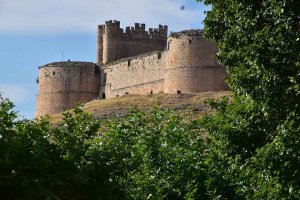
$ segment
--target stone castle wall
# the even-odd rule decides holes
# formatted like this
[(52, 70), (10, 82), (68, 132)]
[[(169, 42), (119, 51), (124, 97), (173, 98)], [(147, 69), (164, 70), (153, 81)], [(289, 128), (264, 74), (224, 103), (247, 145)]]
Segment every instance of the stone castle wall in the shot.
[(166, 53), (162, 51), (156, 51), (136, 57), (131, 57), (127, 58), (105, 65), (104, 70), (106, 78), (105, 83), (105, 94), (106, 98), (112, 98), (117, 96), (121, 96), (125, 94), (146, 94), (163, 92), (164, 84), (165, 65)]
[(219, 91), (228, 90), (228, 86), (224, 83), (224, 77), (226, 76), (225, 69), (215, 61), (211, 57), (217, 53), (217, 49), (215, 45), (204, 39), (202, 31), (188, 31), (184, 32), (176, 33), (168, 39), (168, 48), (164, 51), (157, 51), (135, 57), (126, 58), (104, 65), (104, 69), (106, 76), (105, 88), (104, 90), (106, 98), (111, 98), (128, 94), (145, 94), (162, 92), (169, 93), (198, 93), (212, 91)]
[(228, 90), (228, 86), (223, 82), (226, 75), (224, 67), (213, 60), (213, 57), (218, 51), (215, 45), (205, 39), (201, 30), (193, 30), (174, 33), (167, 39), (167, 27), (160, 25), (158, 29), (152, 29), (145, 31), (145, 24), (135, 24), (135, 27), (127, 27), (124, 32), (120, 27), (120, 22), (116, 21), (109, 21), (104, 25), (98, 26), (97, 53), (97, 64), (84, 62), (67, 62), (51, 63), (39, 68), (39, 82), (37, 100), (37, 107), (36, 116), (42, 116), (46, 114), (55, 114), (74, 107), (78, 102), (85, 103), (96, 98), (112, 98), (129, 94), (153, 94), (161, 92), (168, 93), (198, 93), (212, 91), (219, 91)]
[(101, 71), (99, 66), (93, 63), (83, 62), (58, 62), (48, 64), (39, 68), (37, 103), (36, 115), (37, 117), (46, 115), (47, 114), (53, 114), (62, 112), (68, 109), (72, 108), (78, 103), (85, 103), (94, 99), (98, 97), (99, 93), (100, 77)]

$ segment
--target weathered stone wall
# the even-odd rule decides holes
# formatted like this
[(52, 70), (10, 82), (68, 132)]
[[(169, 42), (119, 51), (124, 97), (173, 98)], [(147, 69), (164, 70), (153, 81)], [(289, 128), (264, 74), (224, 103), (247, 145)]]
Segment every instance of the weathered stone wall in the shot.
[(104, 65), (105, 76), (104, 87), (100, 90), (105, 93), (105, 98), (111, 98), (129, 93), (130, 94), (145, 94), (162, 92), (169, 93), (198, 93), (210, 91), (219, 91), (228, 90), (228, 86), (225, 84), (224, 79), (226, 75), (224, 67), (220, 65), (213, 59), (213, 55), (217, 53), (217, 49), (215, 45), (204, 39), (202, 31), (185, 31), (173, 34), (168, 40), (167, 50), (152, 52), (134, 57), (129, 57)]
[(117, 43), (117, 49), (118, 49), (116, 58), (123, 58), (135, 56), (149, 52), (155, 51), (158, 50), (162, 50), (165, 48), (166, 44), (166, 39), (165, 41), (161, 40), (156, 40), (152, 41), (147, 39), (140, 38), (142, 39), (137, 38), (133, 39), (134, 38), (130, 39), (127, 38), (122, 40), (122, 39), (118, 42)]
[[(90, 101), (96, 98), (111, 98), (128, 94), (147, 94), (163, 92), (166, 93), (198, 93), (210, 91), (219, 91), (228, 90), (228, 86), (223, 82), (226, 75), (224, 67), (220, 65), (211, 57), (218, 52), (216, 46), (204, 38), (201, 30), (184, 31), (174, 34), (166, 41), (167, 30), (166, 26), (161, 26), (157, 29), (151, 29), (146, 33), (144, 24), (135, 24), (135, 27), (127, 27), (125, 32), (121, 29), (119, 21), (109, 21), (104, 25), (98, 26), (97, 53), (97, 64), (107, 63), (101, 66), (93, 63), (81, 62), (66, 62), (52, 63), (39, 68), (39, 82), (37, 100), (37, 107), (36, 116), (42, 116), (46, 114), (55, 114), (74, 107), (78, 102), (83, 103)], [(164, 51), (156, 50), (168, 47)]]
[(99, 91), (101, 71), (100, 66), (93, 63), (83, 62), (58, 62), (48, 64), (39, 68), (39, 79), (37, 101), (36, 117), (42, 116), (48, 114), (54, 114), (59, 113), (66, 110), (74, 107), (78, 103), (85, 103), (94, 99), (99, 96)]
[(105, 94), (106, 98), (112, 98), (117, 96), (121, 96), (127, 93), (132, 94), (147, 94), (154, 93), (163, 92), (164, 83), (165, 63), (166, 56), (165, 52), (159, 51), (153, 52), (136, 57), (132, 57), (120, 60), (109, 64), (104, 66), (105, 78)]
[(97, 63), (102, 65), (102, 63), (106, 64), (113, 61), (127, 57), (137, 56), (138, 55), (157, 50), (163, 50), (167, 43), (167, 37), (168, 27), (160, 25), (157, 29), (150, 28), (148, 32), (145, 29), (145, 24), (136, 23), (134, 27), (126, 27), (125, 31), (120, 28), (120, 21), (108, 21), (103, 25), (98, 26), (97, 47)]
[(166, 93), (174, 93), (178, 92), (187, 93), (197, 93), (211, 91), (217, 91), (228, 90), (228, 88), (224, 81), (224, 77), (226, 76), (225, 69), (215, 61), (212, 58), (218, 51), (215, 45), (205, 39), (204, 39), (202, 31), (198, 30), (193, 31), (185, 31), (173, 34), (173, 36), (168, 38), (168, 47), (166, 63), (166, 67), (164, 91)]

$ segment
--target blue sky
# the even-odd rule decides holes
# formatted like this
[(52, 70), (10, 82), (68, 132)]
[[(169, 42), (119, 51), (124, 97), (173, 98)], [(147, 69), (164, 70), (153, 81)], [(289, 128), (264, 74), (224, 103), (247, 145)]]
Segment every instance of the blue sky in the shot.
[[(110, 0), (112, 1), (103, 0), (0, 0), (0, 93), (14, 102), (16, 106), (15, 110), (19, 111), (21, 117), (32, 119), (35, 111), (37, 87), (35, 80), (38, 75), (38, 66), (53, 62), (62, 60), (62, 49), (64, 53), (64, 60), (69, 59), (73, 61), (89, 61), (94, 62), (96, 58), (96, 28), (97, 24), (102, 24), (106, 21), (115, 19), (121, 21), (121, 27), (133, 25), (135, 22), (142, 23), (146, 23), (146, 28), (155, 27), (159, 24), (168, 25), (170, 31), (179, 31), (185, 29), (192, 29), (203, 28), (202, 21), (204, 18), (204, 11), (210, 9), (203, 5), (192, 0)], [(183, 4), (185, 8), (182, 12), (180, 8)]]

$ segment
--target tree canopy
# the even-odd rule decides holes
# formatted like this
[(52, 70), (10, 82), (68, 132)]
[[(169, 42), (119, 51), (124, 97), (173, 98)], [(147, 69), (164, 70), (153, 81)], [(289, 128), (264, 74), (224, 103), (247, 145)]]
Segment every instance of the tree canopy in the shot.
[(204, 125), (209, 133), (208, 143), (210, 143), (211, 157), (209, 164), (212, 175), (209, 182), (214, 192), (213, 196), (219, 196), (231, 199), (300, 199), (300, 179), (298, 167), (300, 163), (300, 136), (300, 121), (299, 108), (300, 98), (299, 94), (300, 70), (300, 0), (285, 0), (281, 1), (271, 0), (205, 0), (205, 4), (211, 4), (212, 8), (204, 21), (206, 37), (215, 42), (219, 49), (216, 59), (225, 66), (228, 74), (227, 80), (232, 92), (232, 99), (211, 103), (217, 110), (216, 115), (206, 117)]

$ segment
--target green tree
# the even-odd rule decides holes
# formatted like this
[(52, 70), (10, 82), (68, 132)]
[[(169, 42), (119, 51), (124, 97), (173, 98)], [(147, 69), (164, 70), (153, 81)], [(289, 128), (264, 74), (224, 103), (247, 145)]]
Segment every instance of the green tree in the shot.
[(208, 13), (204, 22), (206, 37), (217, 43), (219, 50), (216, 59), (225, 66), (228, 74), (227, 81), (232, 91), (232, 99), (224, 99), (218, 102), (211, 102), (212, 106), (218, 110), (214, 116), (208, 116), (202, 121), (209, 134), (208, 139), (209, 154), (206, 161), (209, 173), (207, 183), (208, 193), (213, 197), (233, 199), (299, 199), (300, 186), (299, 162), (299, 148), (300, 98), (299, 94), (300, 68), (300, 1), (294, 0), (284, 0), (280, 1), (274, 0), (203, 0), (207, 4), (211, 4), (212, 8)]
[(47, 173), (47, 169), (51, 168), (51, 158), (56, 156), (53, 145), (48, 142), (47, 137), (49, 128), (49, 124), (46, 120), (42, 120), (35, 122), (27, 120), (18, 120), (16, 112), (12, 111), (13, 105), (9, 100), (3, 99), (0, 105), (0, 151), (0, 197), (7, 199), (32, 199), (50, 195), (47, 194), (48, 190), (45, 190), (45, 185), (49, 180), (51, 174)]
[(130, 115), (121, 120), (109, 122), (106, 130), (96, 143), (95, 154), (99, 152), (106, 152), (109, 159), (107, 163), (110, 167), (116, 169), (110, 173), (110, 178), (111, 182), (116, 182), (123, 188), (123, 192), (127, 199), (193, 199), (206, 198), (204, 183), (206, 179), (203, 158), (203, 154), (204, 146), (200, 128), (198, 122), (189, 119), (185, 119), (181, 116), (170, 111), (165, 111), (157, 107), (149, 114), (137, 110), (133, 110)]
[[(103, 199), (110, 196), (109, 189), (108, 173), (105, 169), (105, 160), (92, 163), (95, 159), (91, 158), (87, 152), (92, 147), (94, 138), (98, 137), (98, 132), (100, 123), (89, 114), (85, 113), (79, 108), (74, 109), (73, 114), (69, 112), (64, 113), (64, 119), (57, 127), (51, 126), (47, 118), (33, 121), (29, 120), (19, 120), (17, 114), (12, 110), (13, 104), (7, 100), (2, 100), (0, 104), (0, 198), (7, 199)], [(113, 188), (116, 194), (117, 189)]]
[(135, 109), (125, 118), (108, 121), (101, 124), (89, 114), (83, 112), (79, 107), (70, 112), (63, 113), (63, 121), (57, 126), (50, 125), (48, 118), (37, 120), (18, 120), (17, 115), (12, 109), (14, 104), (5, 99), (0, 105), (0, 199), (7, 199), (152, 199), (185, 199), (206, 198), (205, 186), (206, 174), (204, 162), (204, 149), (203, 136), (198, 121), (185, 118), (171, 111), (157, 108), (150, 113), (145, 113)]

